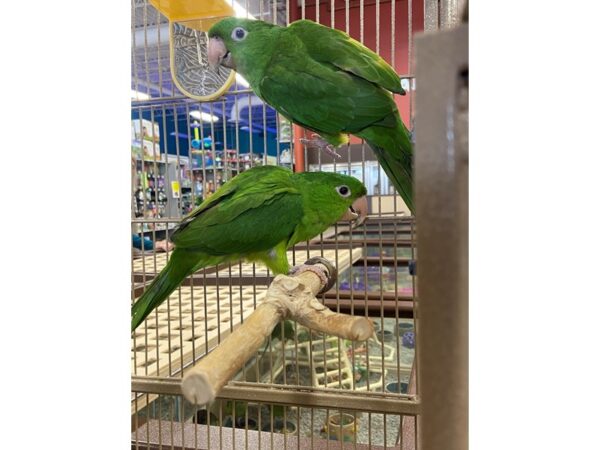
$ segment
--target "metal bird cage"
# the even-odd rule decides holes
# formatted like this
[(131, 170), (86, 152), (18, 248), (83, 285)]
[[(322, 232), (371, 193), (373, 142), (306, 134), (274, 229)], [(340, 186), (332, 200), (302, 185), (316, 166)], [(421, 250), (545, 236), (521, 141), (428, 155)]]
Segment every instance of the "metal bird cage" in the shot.
[[(181, 394), (180, 386), (183, 375), (221, 343), (255, 311), (274, 276), (263, 265), (240, 262), (203, 269), (190, 276), (131, 336), (132, 381), (132, 448), (260, 448), (382, 448), (421, 449), (416, 438), (421, 425), (418, 362), (420, 322), (415, 321), (417, 282), (413, 269), (418, 256), (416, 222), (382, 169), (369, 146), (356, 137), (340, 149), (338, 159), (299, 144), (306, 131), (289, 122), (254, 94), (243, 78), (228, 74), (212, 78), (201, 72), (206, 35), (185, 21), (174, 23), (157, 9), (164, 1), (132, 0), (132, 115), (132, 234), (153, 242), (132, 251), (132, 300), (137, 298), (166, 263), (170, 253), (161, 249), (179, 220), (235, 175), (257, 165), (274, 164), (300, 171), (330, 171), (354, 175), (368, 187), (369, 219), (357, 229), (339, 223), (312, 240), (295, 246), (289, 253), (290, 263), (297, 265), (314, 256), (322, 256), (338, 267), (337, 285), (317, 298), (333, 311), (370, 318), (376, 331), (369, 341), (355, 342), (319, 333), (290, 321), (284, 323), (244, 365), (212, 403), (200, 409), (188, 403)], [(420, 31), (440, 29), (458, 21), (459, 3), (403, 0), (222, 0), (235, 15), (286, 25), (303, 17), (344, 31), (382, 56), (400, 74), (407, 95), (395, 98), (407, 129), (416, 132), (415, 109), (414, 35)], [(189, 86), (198, 88), (191, 96)]]

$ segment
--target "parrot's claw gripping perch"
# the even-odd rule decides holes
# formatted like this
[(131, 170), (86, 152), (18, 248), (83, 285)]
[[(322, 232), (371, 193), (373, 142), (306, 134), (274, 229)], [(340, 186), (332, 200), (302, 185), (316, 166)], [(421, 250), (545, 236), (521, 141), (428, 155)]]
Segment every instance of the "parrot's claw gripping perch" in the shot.
[(333, 157), (341, 158), (341, 155), (336, 152), (336, 148), (331, 144), (330, 144), (320, 136), (317, 134), (312, 134), (310, 139), (300, 138), (300, 142), (308, 148), (321, 150)]
[[(297, 273), (305, 270), (309, 270), (313, 271), (318, 270), (317, 275), (324, 277), (326, 281), (325, 285), (318, 293), (318, 295), (322, 294), (326, 292), (332, 288), (335, 284), (337, 280), (337, 269), (326, 259), (322, 257), (317, 256), (309, 259), (303, 265), (297, 266), (292, 267), (289, 271), (288, 275), (291, 276)], [(326, 268), (326, 273), (323, 273), (321, 269), (317, 269), (318, 268), (313, 269), (306, 267), (309, 266), (315, 265), (320, 264)]]

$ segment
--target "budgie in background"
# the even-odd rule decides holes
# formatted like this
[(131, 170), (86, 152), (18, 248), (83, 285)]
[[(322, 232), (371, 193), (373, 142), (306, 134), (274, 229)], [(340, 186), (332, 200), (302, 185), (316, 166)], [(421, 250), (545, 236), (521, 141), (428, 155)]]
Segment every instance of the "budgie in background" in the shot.
[(311, 144), (334, 152), (335, 148), (348, 142), (348, 133), (365, 139), (376, 155), (383, 168), (410, 210), (414, 212), (412, 165), (412, 145), (409, 134), (400, 117), (392, 92), (405, 95), (400, 78), (381, 57), (343, 32), (306, 20), (301, 20), (284, 27), (260, 21), (232, 17), (223, 19), (211, 27), (209, 34), (208, 60), (211, 65), (232, 68), (245, 77), (255, 94), (289, 120), (316, 133)]
[(263, 263), (276, 274), (287, 274), (290, 270), (286, 250), (298, 242), (309, 240), (323, 231), (340, 219), (362, 222), (367, 215), (366, 189), (360, 181), (352, 177), (335, 173), (315, 172), (294, 173), (287, 169), (275, 166), (258, 166), (241, 173), (222, 186), (208, 199), (183, 219), (171, 235), (171, 239), (175, 246), (167, 264), (132, 307), (132, 331), (136, 329), (150, 313), (168, 297), (187, 276), (204, 267), (241, 259)]

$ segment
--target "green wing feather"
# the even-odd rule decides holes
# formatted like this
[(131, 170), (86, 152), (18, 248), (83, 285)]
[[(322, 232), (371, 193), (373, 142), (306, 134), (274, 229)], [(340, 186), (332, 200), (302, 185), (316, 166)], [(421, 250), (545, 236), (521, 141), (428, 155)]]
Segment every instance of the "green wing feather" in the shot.
[(201, 268), (244, 257), (263, 261), (273, 270), (285, 272), (288, 266), (285, 251), (288, 243), (303, 215), (301, 195), (291, 181), (291, 174), (289, 170), (272, 166), (265, 166), (242, 173), (223, 186), (208, 200), (183, 219), (171, 237), (176, 246), (167, 264), (132, 307), (132, 331), (140, 325), (150, 312), (163, 302), (187, 276)]
[(387, 90), (403, 95), (406, 93), (401, 85), (401, 80), (391, 66), (382, 58), (374, 52), (342, 31), (324, 26), (308, 20), (299, 20), (289, 25), (288, 30), (296, 35), (303, 41), (308, 53), (313, 59), (322, 63), (329, 63), (345, 71), (350, 72)]
[[(363, 79), (348, 73), (333, 66), (320, 63), (308, 58), (299, 58), (297, 52), (291, 49), (274, 54), (271, 63), (260, 83), (259, 90), (264, 100), (285, 116), (298, 124), (322, 134), (335, 135), (342, 133), (355, 133), (373, 124), (386, 125), (389, 120), (388, 115), (397, 110), (396, 106), (390, 93)], [(286, 45), (294, 47), (302, 46), (300, 42), (290, 38)]]
[(236, 254), (241, 255), (270, 250), (282, 242), (288, 240), (293, 233), (303, 213), (301, 195), (291, 180), (291, 174), (289, 170), (272, 166), (263, 166), (240, 174), (227, 183), (215, 194), (183, 220), (171, 236), (176, 248), (184, 248), (188, 250), (205, 252), (214, 255)]

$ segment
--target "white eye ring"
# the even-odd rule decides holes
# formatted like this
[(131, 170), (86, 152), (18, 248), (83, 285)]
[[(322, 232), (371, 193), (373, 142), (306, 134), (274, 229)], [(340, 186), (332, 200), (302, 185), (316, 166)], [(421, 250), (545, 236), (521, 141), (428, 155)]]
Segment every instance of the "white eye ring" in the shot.
[(345, 198), (349, 197), (351, 195), (351, 191), (349, 187), (346, 185), (340, 185), (335, 188), (339, 195)]
[(245, 39), (248, 33), (247, 32), (244, 28), (240, 27), (235, 27), (232, 32), (231, 37), (234, 41), (241, 41)]

